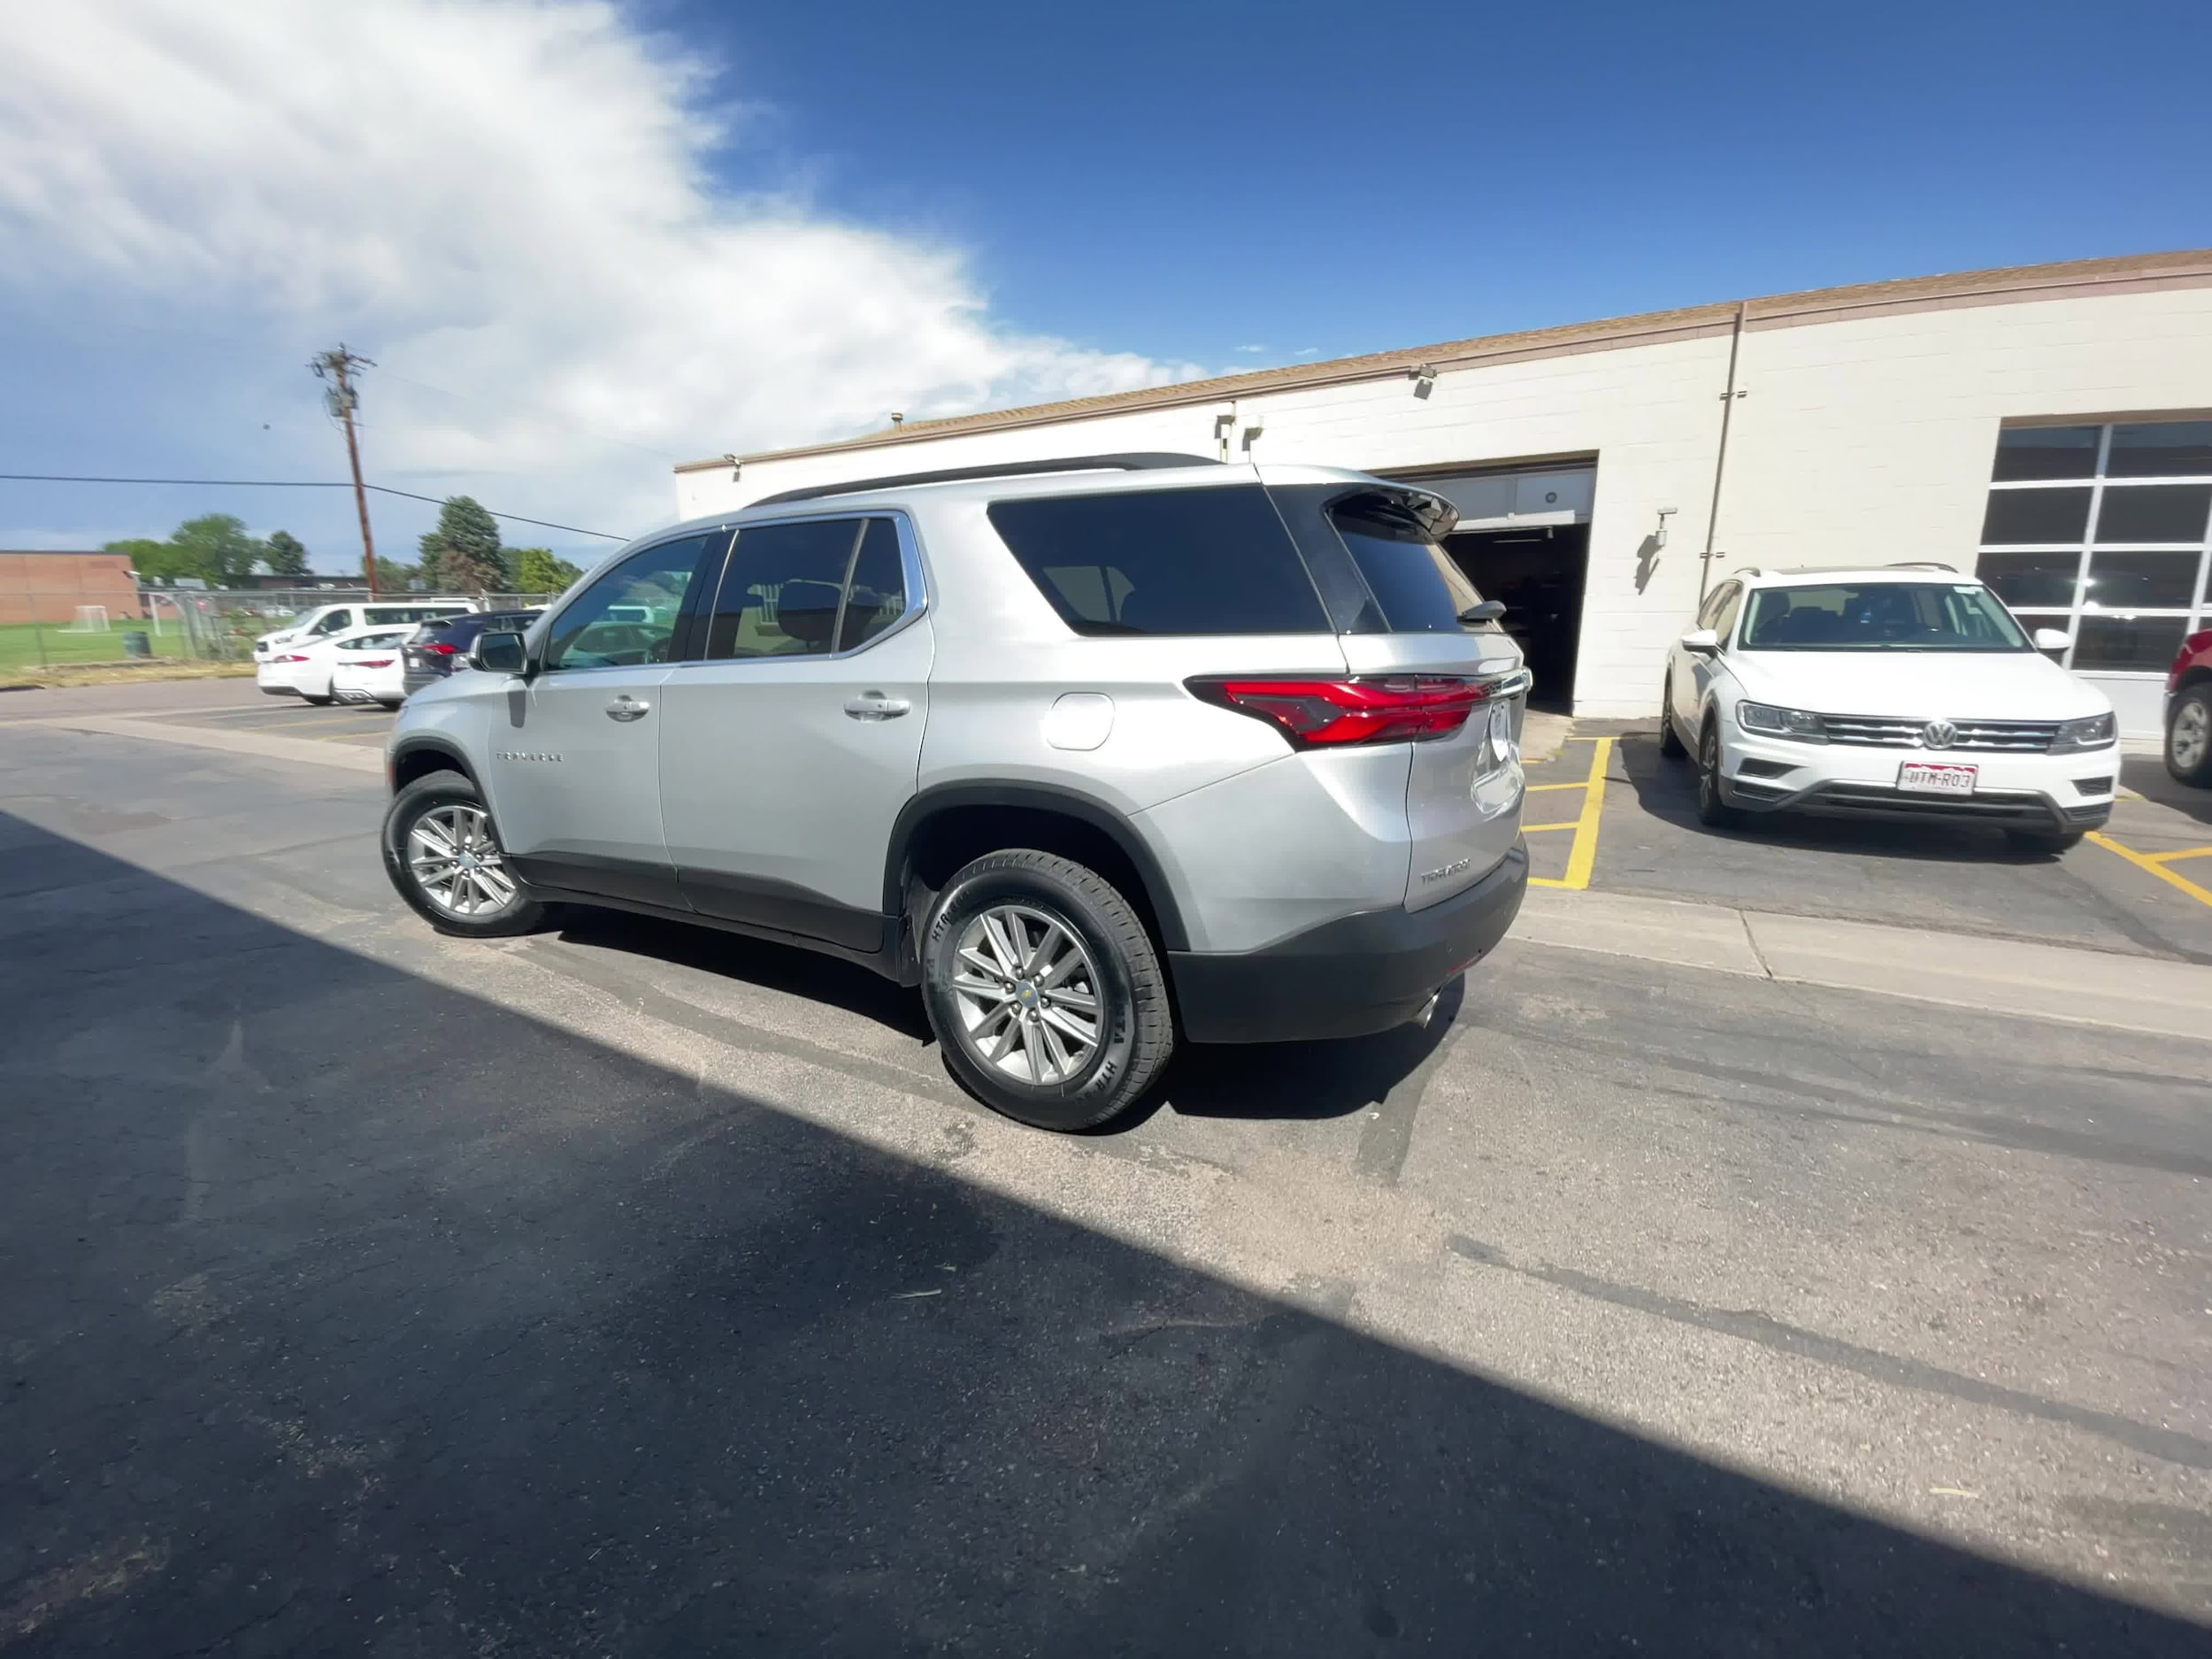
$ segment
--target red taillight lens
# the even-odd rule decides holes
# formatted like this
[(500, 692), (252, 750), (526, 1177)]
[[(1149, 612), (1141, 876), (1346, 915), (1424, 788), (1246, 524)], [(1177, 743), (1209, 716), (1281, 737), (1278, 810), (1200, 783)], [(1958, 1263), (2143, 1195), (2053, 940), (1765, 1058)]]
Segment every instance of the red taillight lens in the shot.
[(1430, 741), (1452, 735), (1494, 694), (1493, 683), (1455, 677), (1419, 675), (1354, 679), (1302, 678), (1250, 679), (1226, 677), (1187, 680), (1188, 690), (1202, 700), (1276, 724), (1295, 748)]
[(288, 654), (276, 657), (272, 660), (280, 663), (297, 663), (310, 660), (306, 655), (301, 654)]
[(442, 656), (450, 656), (457, 654), (457, 647), (450, 642), (437, 641), (420, 648)]
[(381, 668), (390, 666), (395, 659), (387, 658), (383, 659), (363, 659), (357, 665), (365, 668)]

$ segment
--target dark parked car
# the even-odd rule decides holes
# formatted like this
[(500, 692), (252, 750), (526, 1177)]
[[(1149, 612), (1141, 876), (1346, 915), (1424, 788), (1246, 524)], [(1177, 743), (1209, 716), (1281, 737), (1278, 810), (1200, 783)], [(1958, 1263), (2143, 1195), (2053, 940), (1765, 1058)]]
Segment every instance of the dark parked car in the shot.
[(472, 613), (424, 623), (403, 646), (404, 691), (409, 695), (449, 675), (457, 664), (465, 665), (467, 654), (478, 637), (486, 631), (522, 632), (542, 613), (538, 608), (514, 611)]
[(2170, 773), (2179, 781), (2199, 787), (2212, 787), (2212, 630), (2205, 630), (2185, 639), (2170, 671), (2167, 685), (2165, 762)]

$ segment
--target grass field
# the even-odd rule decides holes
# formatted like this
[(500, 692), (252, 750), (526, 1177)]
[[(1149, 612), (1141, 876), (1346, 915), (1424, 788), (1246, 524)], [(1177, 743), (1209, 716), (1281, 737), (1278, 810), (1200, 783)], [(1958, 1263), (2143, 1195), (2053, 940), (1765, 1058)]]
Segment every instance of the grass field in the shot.
[(145, 621), (111, 621), (106, 633), (71, 633), (58, 624), (0, 624), (0, 672), (40, 664), (42, 635), (44, 661), (49, 664), (64, 664), (119, 661), (125, 658), (121, 636), (127, 628), (148, 632), (153, 652), (159, 657), (182, 655), (182, 636), (177, 622), (165, 617), (158, 634)]

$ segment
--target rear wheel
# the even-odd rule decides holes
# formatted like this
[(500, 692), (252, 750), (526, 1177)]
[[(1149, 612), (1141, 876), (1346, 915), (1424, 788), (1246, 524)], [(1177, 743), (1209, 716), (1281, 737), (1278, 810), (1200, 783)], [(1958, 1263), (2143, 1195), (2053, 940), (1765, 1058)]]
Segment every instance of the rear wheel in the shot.
[(386, 816), (381, 840), (386, 872), (403, 898), (439, 932), (465, 937), (503, 937), (532, 931), (543, 924), (546, 907), (526, 895), (508, 865), (488, 811), (474, 784), (460, 773), (441, 770), (416, 780), (396, 794)]
[(2177, 780), (2196, 787), (2212, 787), (2212, 685), (2199, 684), (2185, 689), (2175, 698), (2169, 711), (2164, 755), (2167, 770)]
[(2006, 830), (2008, 844), (2016, 851), (2045, 856), (2057, 856), (2080, 844), (2085, 838), (2085, 831), (2053, 832), (2025, 830)]
[(1732, 827), (1742, 823), (1740, 810), (1727, 803), (1722, 792), (1721, 772), (1722, 762), (1718, 721), (1709, 718), (1701, 732), (1699, 750), (1696, 801), (1699, 821), (1710, 827)]
[(300, 694), (304, 702), (313, 706), (326, 706), (333, 703), (333, 695), (328, 693), (319, 695), (303, 692)]
[(949, 1066), (964, 1086), (993, 1110), (1034, 1127), (1069, 1132), (1094, 1126), (1134, 1105), (1155, 1080), (1173, 1047), (1172, 1020), (1164, 972), (1141, 920), (1125, 896), (1097, 873), (1068, 859), (1038, 850), (1011, 849), (984, 855), (956, 872), (938, 898), (924, 930), (920, 955), (926, 1009)]

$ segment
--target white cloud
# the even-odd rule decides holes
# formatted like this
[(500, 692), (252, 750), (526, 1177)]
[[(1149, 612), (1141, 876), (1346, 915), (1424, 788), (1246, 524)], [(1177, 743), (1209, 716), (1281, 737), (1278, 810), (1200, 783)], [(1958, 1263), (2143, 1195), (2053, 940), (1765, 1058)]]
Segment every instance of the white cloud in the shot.
[[(670, 513), (668, 458), (807, 442), (879, 426), (895, 407), (912, 417), (1128, 388), (1197, 372), (1135, 354), (1092, 351), (995, 325), (959, 250), (833, 219), (772, 188), (733, 195), (710, 171), (743, 105), (709, 103), (711, 69), (598, 0), (493, 4), (408, 0), (73, 0), (0, 7), (0, 280), (42, 304), (64, 296), (247, 341), (233, 373), (155, 395), (243, 406), (278, 387), (304, 407), (313, 389), (296, 365), (338, 336), (380, 360), (364, 392), (374, 475), (411, 488), (479, 489), (492, 504), (557, 519), (639, 528)], [(301, 432), (300, 470), (329, 473), (326, 433)]]

